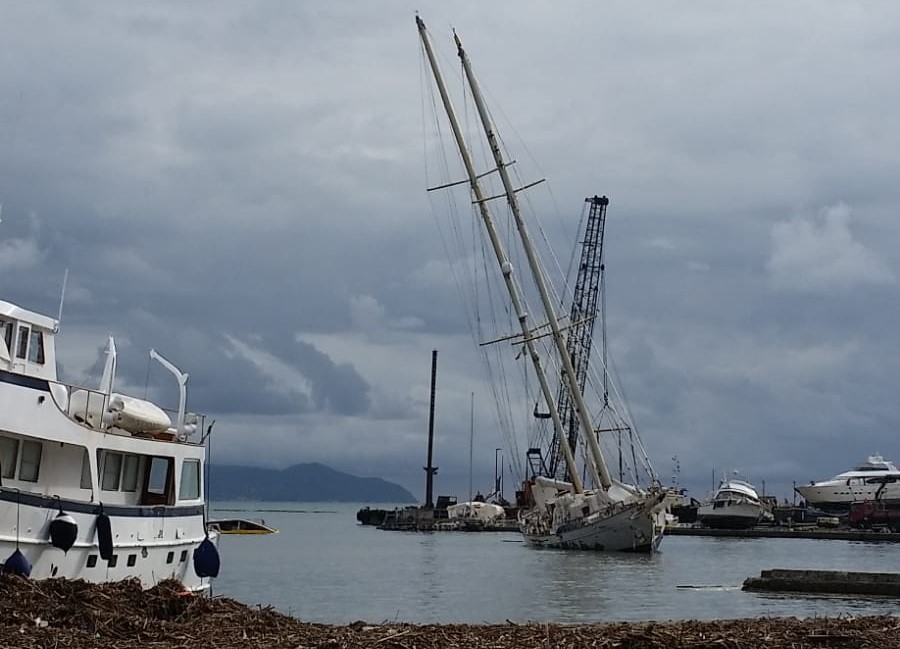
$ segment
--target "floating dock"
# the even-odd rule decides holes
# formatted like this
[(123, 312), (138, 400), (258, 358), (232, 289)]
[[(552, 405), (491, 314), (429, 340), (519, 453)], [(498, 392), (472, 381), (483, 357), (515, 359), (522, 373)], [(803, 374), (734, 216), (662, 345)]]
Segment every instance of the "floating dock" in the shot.
[(896, 573), (857, 572), (817, 570), (772, 569), (761, 571), (760, 577), (751, 577), (745, 580), (742, 589), (756, 591), (820, 593), (862, 595), (874, 595), (900, 597), (900, 574)]
[(803, 539), (868, 541), (889, 542), (900, 542), (900, 533), (894, 533), (887, 531), (861, 530), (847, 528), (831, 529), (825, 529), (817, 527), (759, 527), (741, 530), (735, 529), (715, 529), (711, 528), (668, 526), (665, 531), (665, 535), (674, 536), (706, 536), (740, 538), (792, 538)]

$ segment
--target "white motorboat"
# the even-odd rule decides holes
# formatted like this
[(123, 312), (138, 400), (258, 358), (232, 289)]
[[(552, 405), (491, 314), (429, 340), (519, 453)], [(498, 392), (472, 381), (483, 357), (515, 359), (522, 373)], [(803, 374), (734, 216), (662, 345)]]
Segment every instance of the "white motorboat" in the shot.
[(483, 525), (489, 525), (502, 520), (505, 516), (505, 509), (498, 504), (475, 500), (466, 502), (458, 503), (447, 507), (447, 516), (450, 521), (467, 522)]
[(839, 513), (848, 513), (851, 503), (868, 500), (878, 500), (885, 504), (900, 504), (900, 470), (891, 462), (886, 460), (880, 455), (872, 455), (864, 462), (827, 480), (817, 482), (811, 481), (809, 485), (795, 487), (796, 491), (804, 498), (809, 506), (826, 512)]
[[(486, 142), (490, 169), (478, 172), (438, 64), (423, 20), (415, 17), (422, 45), (466, 174), (466, 181), (451, 180), (432, 189), (446, 190), (466, 183), (471, 191), (470, 199), (485, 234), (472, 245), (494, 260), (480, 259), (478, 264), (496, 263), (497, 272), (476, 279), (505, 285), (485, 291), (467, 287), (476, 313), (480, 294), (487, 298), (505, 293), (504, 305), (491, 314), (470, 316), (482, 326), (486, 321), (507, 322), (518, 329), (514, 334), (497, 329), (490, 344), (478, 340), (480, 346), (506, 341), (522, 347), (516, 358), (526, 358), (540, 388), (539, 398), (550, 412), (534, 411), (535, 419), (552, 420), (553, 438), (547, 450), (554, 459), (564, 458), (564, 469), (546, 468), (526, 480), (524, 491), (531, 500), (528, 507), (520, 510), (520, 528), (526, 543), (542, 547), (615, 551), (655, 551), (665, 528), (663, 501), (665, 495), (651, 469), (632, 425), (622, 421), (622, 412), (612, 406), (605, 363), (602, 381), (603, 392), (590, 406), (585, 395), (590, 336), (597, 311), (597, 295), (603, 263), (596, 243), (589, 252), (590, 280), (575, 287), (574, 294), (591, 296), (581, 304), (575, 301), (566, 326), (561, 326), (556, 297), (566, 291), (553, 291), (547, 272), (551, 260), (541, 260), (516, 194), (542, 181), (515, 188), (508, 168), (515, 163), (505, 158), (494, 124), (464, 48), (456, 34), (454, 39), (464, 76)], [(633, 456), (640, 456), (652, 481), (646, 488), (624, 482), (621, 469), (625, 453), (619, 452), (620, 475), (614, 479), (603, 455), (599, 434), (630, 443)], [(501, 402), (510, 393), (504, 377), (524, 374), (524, 368), (490, 368), (503, 434), (512, 437), (510, 418)], [(587, 200), (593, 213), (604, 214), (608, 199), (596, 196)], [(540, 321), (532, 322), (527, 303), (528, 297), (540, 299)], [(497, 219), (488, 206), (495, 199), (504, 200), (509, 211)], [(585, 448), (584, 466), (578, 466), (572, 449), (576, 442)], [(528, 271), (519, 275), (511, 260), (522, 258)], [(493, 195), (487, 190), (490, 179), (498, 179), (502, 188)], [(606, 427), (599, 422), (604, 413), (620, 418)], [(581, 480), (583, 470), (592, 483), (587, 488)], [(468, 266), (473, 261), (466, 255), (459, 265)], [(602, 220), (591, 220), (601, 224), (594, 232), (602, 235)], [(458, 236), (459, 226), (454, 224), (454, 236)], [(509, 229), (500, 231), (502, 220)]]
[(109, 339), (106, 363), (99, 390), (73, 386), (57, 381), (55, 339), (60, 323), (51, 318), (0, 300), (0, 556), (4, 570), (37, 579), (56, 577), (102, 582), (138, 577), (146, 587), (172, 577), (192, 591), (209, 589), (209, 580), (219, 573), (218, 534), (205, 528), (204, 448), (196, 433), (203, 430), (203, 417), (185, 411), (187, 376), (153, 350), (149, 354), (177, 377), (181, 399), (174, 420), (154, 403), (114, 392), (116, 351), (113, 339)]
[(710, 501), (700, 505), (697, 510), (697, 520), (706, 527), (724, 529), (747, 529), (756, 525), (764, 515), (765, 509), (754, 486), (748, 482), (736, 479), (723, 480)]

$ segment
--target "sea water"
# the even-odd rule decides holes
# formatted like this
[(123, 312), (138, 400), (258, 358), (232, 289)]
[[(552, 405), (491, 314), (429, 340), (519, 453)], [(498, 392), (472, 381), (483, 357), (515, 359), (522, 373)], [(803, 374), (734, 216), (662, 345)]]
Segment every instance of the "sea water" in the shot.
[(213, 583), (213, 594), (233, 598), (249, 605), (269, 606), (305, 621), (344, 624), (359, 620), (374, 623), (393, 621), (422, 623), (530, 621), (572, 623), (636, 620), (720, 619), (766, 616), (818, 616), (891, 614), (897, 610), (897, 601), (890, 598), (763, 594), (741, 591), (742, 580), (771, 568), (900, 572), (900, 543), (870, 543), (832, 540), (665, 537), (659, 552), (653, 556), (535, 549), (524, 545), (518, 533), (390, 532), (356, 523), (355, 513), (362, 505), (323, 503), (212, 503), (211, 518), (260, 518), (280, 532), (273, 535), (228, 535), (220, 537), (221, 574)]

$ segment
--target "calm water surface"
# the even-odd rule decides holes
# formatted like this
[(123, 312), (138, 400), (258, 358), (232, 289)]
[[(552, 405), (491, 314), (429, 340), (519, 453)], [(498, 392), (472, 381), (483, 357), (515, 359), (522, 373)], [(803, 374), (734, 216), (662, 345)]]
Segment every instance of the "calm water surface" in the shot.
[(354, 621), (459, 622), (547, 621), (569, 623), (630, 620), (713, 619), (743, 617), (887, 614), (896, 612), (897, 602), (891, 599), (793, 595), (779, 596), (752, 594), (739, 590), (744, 579), (768, 568), (831, 569), (894, 572), (900, 570), (900, 543), (874, 543), (789, 539), (734, 539), (703, 537), (665, 537), (659, 553), (652, 556), (542, 550), (525, 547), (517, 533), (407, 533), (382, 531), (356, 523), (355, 514), (361, 505), (293, 503), (213, 503), (210, 517), (262, 518), (281, 533), (267, 536), (223, 536), (219, 542), (223, 568), (213, 587), (214, 594), (231, 597), (249, 605), (268, 605), (307, 621), (344, 624)]

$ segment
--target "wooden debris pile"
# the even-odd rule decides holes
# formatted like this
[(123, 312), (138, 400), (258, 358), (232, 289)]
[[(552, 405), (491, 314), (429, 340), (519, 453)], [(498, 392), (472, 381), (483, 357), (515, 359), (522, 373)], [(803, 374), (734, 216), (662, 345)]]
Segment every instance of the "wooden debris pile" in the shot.
[(339, 649), (369, 648), (408, 649), (469, 648), (473, 649), (566, 648), (589, 647), (627, 649), (685, 648), (759, 649), (839, 647), (870, 648), (900, 647), (900, 618), (887, 616), (798, 619), (794, 618), (766, 618), (702, 622), (698, 621), (567, 625), (538, 623), (477, 625), (463, 624), (429, 625), (355, 623), (344, 626), (305, 623), (267, 608), (249, 607), (227, 598), (187, 595), (177, 582), (167, 581), (145, 591), (135, 579), (100, 585), (60, 579), (32, 581), (12, 576), (0, 577), (0, 646), (30, 648), (44, 647), (148, 649), (189, 648), (218, 649), (228, 647), (255, 649), (273, 647)]

